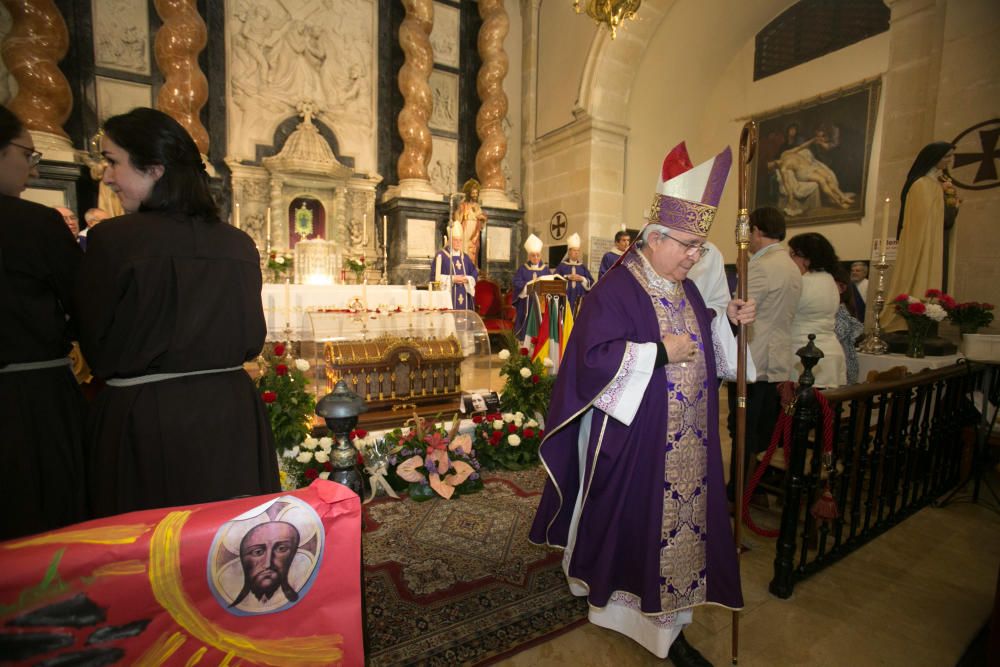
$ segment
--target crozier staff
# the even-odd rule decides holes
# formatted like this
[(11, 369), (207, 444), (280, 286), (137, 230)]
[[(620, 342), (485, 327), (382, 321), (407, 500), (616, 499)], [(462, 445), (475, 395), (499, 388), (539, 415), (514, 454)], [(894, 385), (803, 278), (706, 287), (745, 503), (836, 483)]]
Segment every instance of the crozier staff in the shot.
[(126, 215), (106, 221), (92, 230), (77, 286), (82, 348), (95, 374), (109, 385), (96, 401), (88, 428), (87, 478), (91, 508), (100, 516), (147, 508), (196, 503), (280, 491), (272, 436), (266, 408), (241, 364), (258, 356), (267, 334), (262, 306), (259, 255), (251, 239), (243, 232), (221, 222), (208, 187), (208, 177), (194, 141), (176, 121), (157, 110), (139, 108), (106, 121), (101, 153), (108, 164), (102, 180), (120, 196)]

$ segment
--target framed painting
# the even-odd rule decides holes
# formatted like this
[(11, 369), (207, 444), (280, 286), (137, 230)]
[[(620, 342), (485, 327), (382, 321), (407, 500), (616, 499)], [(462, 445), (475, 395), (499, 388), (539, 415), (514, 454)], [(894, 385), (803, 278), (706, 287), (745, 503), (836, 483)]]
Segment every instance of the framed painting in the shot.
[(838, 222), (862, 219), (865, 212), (865, 199), (872, 141), (876, 119), (881, 81), (876, 79), (755, 117), (759, 127), (759, 142), (751, 173), (751, 207), (772, 206), (782, 211), (788, 225)]

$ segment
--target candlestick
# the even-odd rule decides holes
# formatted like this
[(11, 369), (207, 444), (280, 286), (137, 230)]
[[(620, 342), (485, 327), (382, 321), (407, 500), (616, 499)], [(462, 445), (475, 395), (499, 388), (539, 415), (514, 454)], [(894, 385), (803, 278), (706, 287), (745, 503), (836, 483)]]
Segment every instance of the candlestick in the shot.
[(271, 208), (267, 206), (266, 213), (266, 248), (267, 252), (270, 252), (271, 247), (272, 231)]
[(387, 216), (383, 214), (383, 247), (387, 247)]
[(881, 337), (880, 315), (885, 305), (885, 273), (889, 265), (886, 260), (885, 245), (880, 250), (880, 260), (873, 264), (878, 273), (877, 293), (874, 303), (874, 322), (872, 331), (866, 337), (859, 346), (858, 350), (863, 353), (877, 355), (885, 354), (888, 350), (888, 344)]
[(888, 235), (890, 212), (890, 198), (886, 196), (884, 203), (884, 210), (882, 223), (880, 253), (884, 254), (886, 252)]
[(234, 206), (234, 225), (236, 229), (241, 229), (240, 210), (240, 205), (237, 201)]

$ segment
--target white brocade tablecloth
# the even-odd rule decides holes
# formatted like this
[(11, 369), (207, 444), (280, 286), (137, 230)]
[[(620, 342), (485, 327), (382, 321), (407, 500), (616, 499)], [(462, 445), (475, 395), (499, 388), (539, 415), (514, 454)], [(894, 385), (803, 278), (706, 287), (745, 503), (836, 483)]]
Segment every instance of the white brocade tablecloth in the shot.
[(862, 353), (858, 353), (859, 369), (859, 381), (863, 382), (870, 371), (884, 372), (898, 366), (904, 366), (910, 374), (917, 373), (925, 369), (935, 369), (945, 367), (957, 363), (960, 359), (964, 359), (964, 355), (927, 356), (922, 358), (913, 358), (900, 354), (889, 354), (877, 355)]
[(309, 311), (346, 309), (352, 300), (359, 299), (367, 304), (368, 309), (373, 310), (383, 307), (444, 310), (451, 308), (450, 292), (419, 290), (403, 285), (309, 285), (265, 283), (262, 288), (262, 299), (269, 340), (283, 339), (286, 323), (290, 324), (293, 338), (299, 340), (311, 336), (311, 326), (309, 320)]

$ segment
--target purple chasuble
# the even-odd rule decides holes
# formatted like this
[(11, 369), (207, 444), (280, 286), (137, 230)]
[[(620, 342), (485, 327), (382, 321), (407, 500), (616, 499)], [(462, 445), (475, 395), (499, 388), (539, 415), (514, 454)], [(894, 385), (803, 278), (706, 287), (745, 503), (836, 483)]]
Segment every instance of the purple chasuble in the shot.
[(598, 279), (600, 280), (613, 266), (618, 260), (621, 254), (614, 251), (608, 251), (603, 257), (600, 265)]
[[(569, 574), (589, 586), (588, 602), (602, 608), (617, 591), (631, 597), (647, 615), (672, 612), (707, 603), (738, 609), (743, 605), (735, 548), (726, 499), (718, 429), (718, 392), (710, 323), (713, 316), (690, 279), (668, 299), (641, 283), (633, 270), (644, 262), (633, 249), (620, 268), (602, 278), (589, 294), (569, 340), (546, 419), (547, 433), (539, 451), (549, 475), (530, 533), (531, 542), (567, 548), (571, 521), (581, 485), (579, 439), (583, 419), (591, 419), (581, 494), (582, 507), (568, 569)], [(654, 369), (629, 427), (604, 412), (599, 406), (613, 404), (636, 360), (634, 344), (654, 343), (662, 338), (666, 314), (697, 338), (702, 354), (697, 362)]]
[[(440, 257), (440, 270), (442, 275), (468, 276), (474, 280), (478, 279), (478, 271), (467, 254), (450, 254), (442, 248), (437, 254), (432, 263), (430, 280), (434, 282), (437, 278), (436, 273), (438, 269), (438, 260)], [(473, 289), (467, 289), (468, 285), (453, 284), (451, 288), (452, 308), (458, 310), (475, 308)]]
[(520, 265), (512, 280), (513, 298), (516, 314), (514, 328), (514, 336), (520, 340), (524, 334), (524, 328), (527, 315), (528, 297), (519, 298), (526, 285), (530, 282), (542, 276), (552, 275), (552, 271), (545, 262), (532, 268), (528, 263)]
[(594, 284), (593, 278), (586, 266), (581, 263), (570, 263), (564, 259), (556, 268), (555, 272), (560, 275), (567, 276), (571, 275), (575, 271), (576, 274), (585, 278), (587, 287), (584, 287), (585, 282), (567, 280), (567, 298), (574, 314), (577, 312), (577, 306), (579, 301), (588, 291)]

